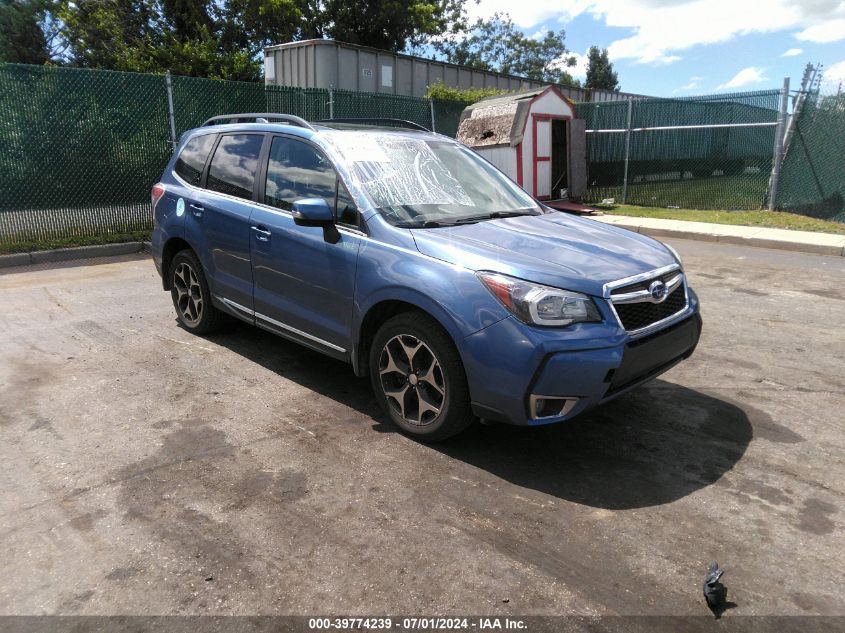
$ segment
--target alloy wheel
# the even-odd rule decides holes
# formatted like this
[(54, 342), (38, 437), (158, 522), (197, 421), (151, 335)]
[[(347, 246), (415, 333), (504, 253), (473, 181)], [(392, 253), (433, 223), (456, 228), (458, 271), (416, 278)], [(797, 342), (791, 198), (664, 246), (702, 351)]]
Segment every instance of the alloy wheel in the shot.
[(177, 293), (176, 304), (181, 317), (188, 326), (196, 326), (202, 318), (203, 312), (203, 301), (202, 290), (196, 273), (189, 263), (183, 261), (178, 263), (174, 271), (173, 286)]
[(403, 334), (392, 337), (385, 345), (379, 357), (379, 377), (381, 386), (391, 408), (402, 417), (406, 423), (416, 426), (425, 426), (432, 423), (439, 415), (445, 403), (446, 395), (446, 385), (440, 363), (430, 347), (413, 335)]

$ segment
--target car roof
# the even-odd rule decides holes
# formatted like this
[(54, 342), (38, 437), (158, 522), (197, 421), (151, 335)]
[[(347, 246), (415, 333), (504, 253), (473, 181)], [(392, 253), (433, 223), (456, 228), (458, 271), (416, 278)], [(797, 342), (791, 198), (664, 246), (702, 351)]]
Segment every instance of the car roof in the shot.
[(311, 123), (311, 129), (288, 123), (258, 123), (252, 122), (230, 123), (205, 126), (186, 131), (186, 138), (210, 133), (257, 132), (270, 133), (277, 133), (282, 132), (289, 135), (301, 137), (309, 140), (320, 136), (325, 133), (386, 134), (406, 136), (417, 138), (436, 138), (441, 139), (448, 138), (430, 131), (407, 128), (390, 125), (376, 125), (351, 121), (336, 120)]

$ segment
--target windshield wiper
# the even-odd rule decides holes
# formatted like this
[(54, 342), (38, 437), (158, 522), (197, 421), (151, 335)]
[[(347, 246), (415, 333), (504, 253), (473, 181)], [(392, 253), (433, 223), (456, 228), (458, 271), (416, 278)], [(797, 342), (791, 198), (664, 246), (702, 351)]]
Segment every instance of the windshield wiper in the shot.
[(453, 226), (455, 222), (447, 221), (425, 220), (427, 221), (407, 222), (401, 222), (393, 224), (398, 228), (418, 229), (421, 228), (439, 228), (447, 226)]
[(531, 215), (540, 215), (534, 211), (522, 210), (520, 211), (498, 211), (487, 214), (466, 217), (455, 220), (455, 224), (459, 224), (477, 222), (486, 220), (507, 218)]
[(454, 219), (445, 219), (395, 223), (395, 226), (399, 228), (409, 228), (413, 229), (424, 228), (438, 228), (475, 223), (486, 220), (506, 218), (530, 215), (541, 215), (533, 211), (523, 210), (521, 211), (498, 211), (486, 214), (462, 217)]

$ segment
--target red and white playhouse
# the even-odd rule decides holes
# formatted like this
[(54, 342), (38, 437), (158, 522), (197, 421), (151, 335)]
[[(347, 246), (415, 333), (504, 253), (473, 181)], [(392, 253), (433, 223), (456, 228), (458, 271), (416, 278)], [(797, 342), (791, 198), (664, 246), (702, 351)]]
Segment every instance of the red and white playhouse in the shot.
[(585, 125), (583, 119), (576, 119), (574, 103), (553, 86), (488, 98), (467, 107), (462, 113), (457, 139), (477, 152), (504, 172), (538, 200), (580, 199), (586, 189)]

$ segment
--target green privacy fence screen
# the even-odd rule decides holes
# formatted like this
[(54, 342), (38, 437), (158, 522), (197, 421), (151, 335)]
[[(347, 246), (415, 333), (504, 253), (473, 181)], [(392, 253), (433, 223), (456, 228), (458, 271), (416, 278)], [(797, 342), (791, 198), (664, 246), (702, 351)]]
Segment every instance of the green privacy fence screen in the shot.
[(90, 72), (18, 65), (0, 65), (0, 236), (0, 242), (32, 240), (57, 236), (95, 234), (106, 231), (122, 232), (149, 227), (149, 190), (170, 153), (165, 87), (161, 77), (104, 71)]
[[(577, 105), (578, 116), (586, 120), (587, 136), (588, 183), (587, 201), (596, 202), (611, 198), (618, 202), (650, 206), (713, 209), (759, 209), (765, 204), (772, 164), (780, 91), (762, 91), (681, 99), (642, 99), (629, 102), (581, 103)], [(627, 188), (625, 184), (626, 147), (627, 151)]]
[[(0, 244), (124, 232), (151, 228), (152, 218), (149, 205), (150, 187), (158, 179), (172, 152), (166, 76), (96, 70), (9, 64), (0, 65)], [(454, 136), (463, 104), (392, 95), (296, 88), (172, 76), (172, 97), (176, 137), (217, 114), (241, 112), (273, 112), (294, 114), (310, 120), (351, 117), (382, 117), (406, 119), (430, 128), (433, 121), (437, 131)]]
[(821, 94), (817, 91), (809, 94), (807, 98), (799, 107), (792, 129), (787, 131), (786, 151), (782, 168), (777, 200), (777, 208), (821, 218), (845, 222), (845, 95), (838, 91), (833, 94)]
[[(95, 70), (7, 64), (0, 66), (0, 244), (150, 229), (149, 191), (171, 155), (171, 125), (165, 76)], [(635, 204), (692, 208), (755, 209), (765, 204), (771, 170), (779, 91), (766, 91), (685, 99), (647, 99), (631, 101), (629, 126), (627, 102), (578, 104), (578, 114), (587, 120), (589, 185), (587, 202), (613, 198)], [(389, 117), (409, 120), (454, 137), (464, 104), (392, 95), (275, 86), (175, 76), (171, 78), (175, 136), (220, 113), (264, 111), (295, 114), (310, 120), (353, 117)], [(845, 190), (845, 99), (840, 95), (812, 95), (805, 101), (790, 135), (777, 198), (778, 207), (842, 221)], [(625, 184), (626, 146), (628, 159), (627, 188)]]

